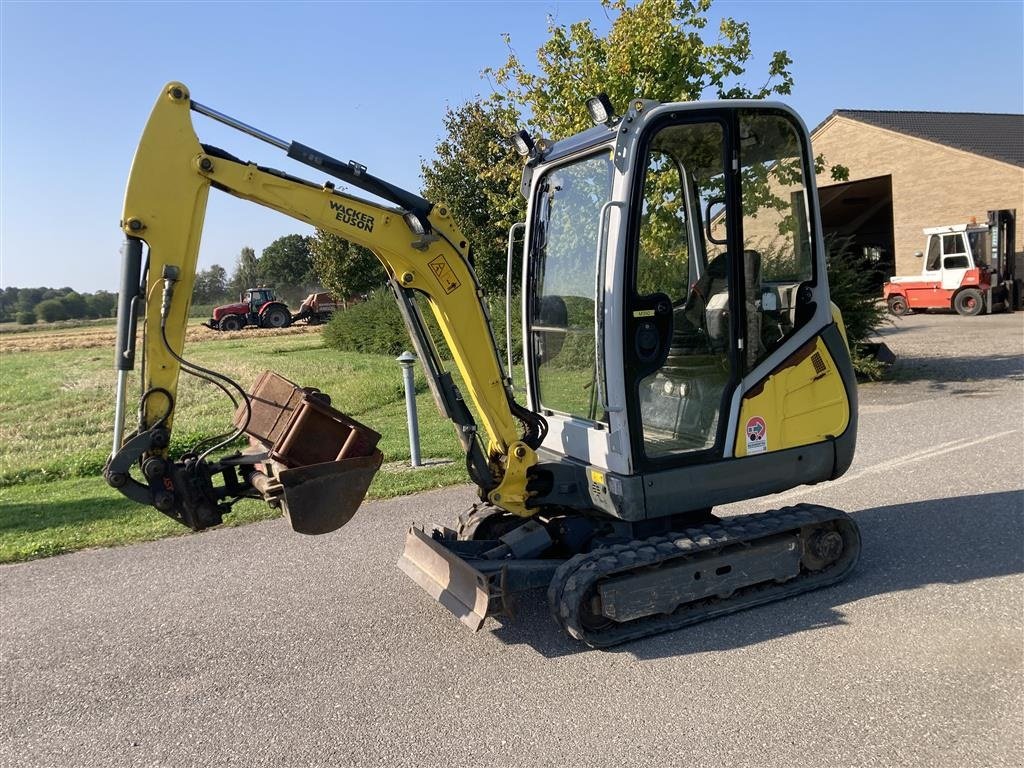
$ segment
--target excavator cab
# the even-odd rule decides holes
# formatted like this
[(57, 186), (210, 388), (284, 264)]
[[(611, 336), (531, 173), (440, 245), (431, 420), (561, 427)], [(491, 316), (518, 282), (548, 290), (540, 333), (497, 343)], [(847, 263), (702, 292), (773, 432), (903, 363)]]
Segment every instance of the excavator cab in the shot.
[[(549, 422), (538, 471), (565, 478), (572, 466), (579, 476), (574, 486), (593, 505), (622, 519), (639, 521), (673, 516), (791, 487), (795, 482), (815, 482), (843, 472), (852, 457), (855, 388), (844, 337), (829, 302), (821, 234), (815, 206), (814, 171), (806, 130), (794, 113), (779, 105), (740, 102), (716, 106), (636, 102), (612, 129), (602, 126), (536, 153), (527, 165), (524, 183), (529, 195), (522, 289), (527, 400)], [(730, 481), (740, 457), (746, 458), (743, 484)]]

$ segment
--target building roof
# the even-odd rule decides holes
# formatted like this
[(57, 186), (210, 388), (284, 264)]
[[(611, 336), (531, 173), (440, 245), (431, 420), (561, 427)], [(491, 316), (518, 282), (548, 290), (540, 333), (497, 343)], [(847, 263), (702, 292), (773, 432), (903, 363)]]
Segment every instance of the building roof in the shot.
[(825, 122), (835, 116), (840, 116), (874, 126), (923, 139), (1014, 165), (1024, 166), (1024, 115), (991, 113), (909, 111), (852, 110), (840, 109), (834, 111)]

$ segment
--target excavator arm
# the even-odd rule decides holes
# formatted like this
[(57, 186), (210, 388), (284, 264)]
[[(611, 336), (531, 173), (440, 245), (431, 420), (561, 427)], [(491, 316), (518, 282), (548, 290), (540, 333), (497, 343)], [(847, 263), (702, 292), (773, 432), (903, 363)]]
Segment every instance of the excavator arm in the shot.
[[(210, 451), (174, 460), (167, 455), (182, 367), (241, 395), (243, 416), (235, 419), (241, 433), (252, 420), (253, 399), (229, 379), (188, 362), (182, 356), (198, 254), (210, 187), (267, 207), (371, 249), (384, 266), (440, 410), (453, 421), (467, 455), (470, 472), (484, 499), (514, 514), (528, 516), (526, 479), (547, 426), (541, 417), (517, 405), (502, 367), (469, 255), (469, 247), (443, 205), (436, 205), (371, 175), (359, 164), (342, 162), (302, 144), (282, 141), (193, 101), (185, 85), (170, 82), (157, 99), (137, 150), (127, 188), (121, 225), (126, 235), (120, 293), (116, 366), (118, 374), (113, 451), (105, 472), (109, 484), (197, 529), (219, 522), (226, 498), (261, 495), (271, 501), (279, 493), (283, 475), (253, 468), (269, 454), (264, 450), (218, 462), (206, 461)], [(191, 112), (198, 112), (281, 148), (290, 157), (395, 204), (389, 207), (338, 191), (331, 182), (319, 184), (240, 160), (225, 151), (201, 144), (192, 126)], [(432, 310), (488, 438), (485, 445), (478, 435), (476, 423), (450, 373), (443, 369), (413, 297), (419, 293)], [(125, 436), (129, 372), (135, 367), (137, 320), (143, 320), (140, 403), (137, 429)], [(137, 481), (130, 472), (139, 465), (145, 478)], [(212, 481), (216, 474), (225, 477), (221, 485)], [(291, 473), (304, 471), (292, 462)]]

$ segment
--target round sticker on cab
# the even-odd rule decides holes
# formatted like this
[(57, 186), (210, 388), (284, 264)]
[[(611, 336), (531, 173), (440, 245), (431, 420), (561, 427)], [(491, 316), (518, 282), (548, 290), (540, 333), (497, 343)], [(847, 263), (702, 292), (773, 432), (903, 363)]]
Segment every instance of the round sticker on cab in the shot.
[(747, 420), (745, 429), (746, 439), (746, 451), (748, 455), (763, 453), (767, 451), (767, 429), (765, 420), (759, 416), (754, 416)]

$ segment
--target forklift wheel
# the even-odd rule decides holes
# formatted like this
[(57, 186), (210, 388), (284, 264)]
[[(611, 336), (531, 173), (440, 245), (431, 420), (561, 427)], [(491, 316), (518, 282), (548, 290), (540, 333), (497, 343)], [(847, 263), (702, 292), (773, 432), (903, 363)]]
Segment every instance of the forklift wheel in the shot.
[(887, 303), (889, 312), (896, 316), (903, 316), (910, 313), (910, 309), (904, 296), (896, 294), (889, 297)]
[(984, 305), (983, 297), (980, 291), (976, 289), (964, 289), (954, 297), (953, 303), (956, 312), (963, 316), (976, 316), (982, 312)]

